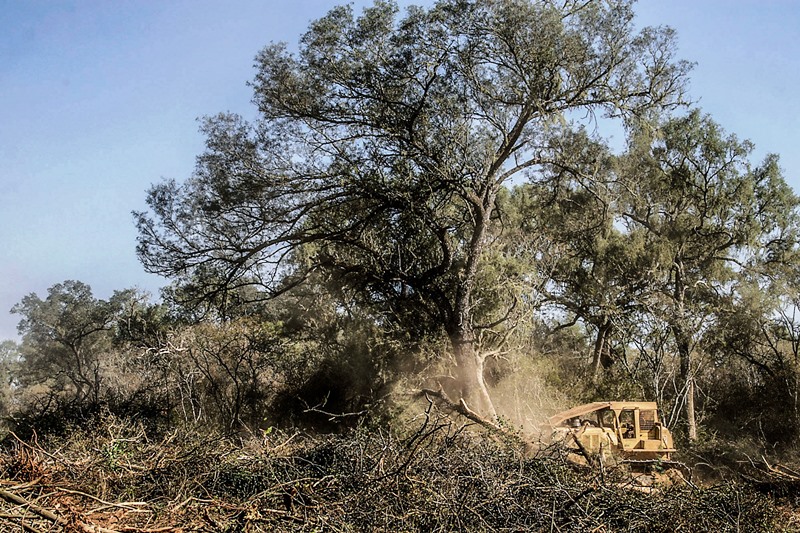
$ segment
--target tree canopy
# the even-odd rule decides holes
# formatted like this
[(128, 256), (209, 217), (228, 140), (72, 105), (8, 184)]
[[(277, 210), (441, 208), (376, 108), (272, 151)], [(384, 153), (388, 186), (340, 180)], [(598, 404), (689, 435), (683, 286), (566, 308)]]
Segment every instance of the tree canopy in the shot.
[(68, 390), (78, 402), (87, 401), (97, 403), (101, 393), (103, 359), (111, 350), (111, 331), (126, 302), (134, 296), (134, 290), (118, 291), (108, 301), (96, 299), (88, 285), (79, 281), (68, 280), (49, 287), (47, 297), (43, 300), (34, 293), (28, 294), (11, 311), (21, 316), (18, 329), (23, 339), (21, 354), (25, 361), (24, 380), (36, 383), (48, 383), (52, 390)]
[(395, 3), (379, 1), (355, 17), (351, 7), (337, 7), (311, 25), (294, 53), (284, 44), (271, 44), (258, 55), (253, 91), (259, 114), (253, 124), (227, 113), (205, 120), (206, 147), (193, 177), (181, 185), (171, 180), (152, 187), (148, 196), (149, 212), (137, 213), (140, 258), (147, 269), (179, 280), (203, 278), (207, 295), (254, 284), (265, 298), (302, 281), (311, 272), (325, 272), (359, 303), (374, 310), (386, 322), (446, 333), (452, 345), (463, 399), (483, 413), (495, 414), (483, 382), (483, 360), (475, 345), (475, 333), (482, 328), (497, 327), (502, 320), (482, 321), (476, 310), (476, 280), (502, 228), (502, 214), (496, 208), (499, 192), (511, 182), (542, 180), (553, 166), (572, 172), (590, 171), (591, 161), (575, 161), (576, 153), (565, 154), (558, 139), (601, 114), (632, 124), (681, 104), (688, 64), (674, 59), (674, 32), (661, 27), (634, 31), (632, 1), (609, 2), (500, 0), (486, 1), (440, 0), (432, 8), (410, 7), (402, 17)]

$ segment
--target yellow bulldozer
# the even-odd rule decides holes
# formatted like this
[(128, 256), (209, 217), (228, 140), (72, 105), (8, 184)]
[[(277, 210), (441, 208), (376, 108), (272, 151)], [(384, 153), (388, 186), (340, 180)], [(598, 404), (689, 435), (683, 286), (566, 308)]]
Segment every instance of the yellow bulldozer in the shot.
[(635, 464), (661, 464), (666, 467), (671, 465), (671, 454), (676, 451), (670, 431), (659, 421), (657, 404), (653, 402), (621, 401), (608, 401), (591, 403), (575, 407), (548, 418), (548, 428), (554, 441), (559, 441), (583, 455), (590, 464), (612, 456), (621, 462)]

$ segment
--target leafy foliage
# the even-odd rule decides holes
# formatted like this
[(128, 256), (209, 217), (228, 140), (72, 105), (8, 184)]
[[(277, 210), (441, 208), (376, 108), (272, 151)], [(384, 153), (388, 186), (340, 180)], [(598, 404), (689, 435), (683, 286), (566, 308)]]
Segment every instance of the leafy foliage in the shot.
[[(16, 306), (22, 341), (2, 344), (2, 412), (20, 435), (62, 436), (105, 412), (120, 415), (150, 433), (173, 425), (197, 433), (213, 430), (234, 436), (297, 428), (340, 435), (300, 441), (291, 458), (278, 454), (240, 462), (191, 455), (197, 462), (156, 464), (149, 478), (126, 471), (123, 458), (137, 452), (122, 439), (101, 445), (103, 465), (148, 494), (163, 482), (158, 498), (173, 498), (193, 483), (249, 505), (280, 505), (284, 479), (302, 493), (310, 483), (331, 510), (319, 523), (281, 516), (303, 527), (458, 529), (620, 528), (775, 526), (771, 504), (739, 486), (696, 492), (687, 504), (683, 488), (654, 499), (586, 483), (558, 460), (533, 460), (474, 437), (444, 418), (421, 432), (401, 436), (388, 430), (399, 422), (397, 385), (428, 388), (457, 412), (526, 432), (570, 403), (624, 398), (658, 400), (665, 423), (685, 440), (746, 446), (748, 452), (792, 452), (800, 435), (800, 365), (798, 199), (784, 180), (777, 155), (752, 163), (753, 148), (695, 109), (681, 115), (688, 64), (674, 59), (674, 33), (665, 27), (634, 32), (632, 1), (440, 0), (429, 8), (411, 7), (403, 15), (393, 2), (378, 1), (357, 16), (349, 6), (338, 7), (310, 25), (295, 51), (276, 43), (259, 52), (252, 86), (258, 113), (252, 124), (233, 114), (213, 115), (202, 122), (207, 145), (188, 181), (165, 180), (148, 191), (148, 211), (135, 214), (144, 268), (172, 279), (159, 304), (135, 290), (120, 291), (102, 301), (81, 281), (54, 284), (43, 299), (31, 293)], [(600, 114), (624, 127), (628, 147), (615, 154), (606, 143)], [(201, 479), (186, 480), (186, 471), (197, 468)], [(587, 501), (599, 515), (580, 512)]]
[[(400, 19), (396, 4), (380, 1), (355, 18), (350, 7), (338, 7), (310, 25), (295, 55), (282, 44), (269, 45), (258, 56), (253, 90), (260, 117), (252, 125), (229, 113), (205, 121), (206, 151), (199, 157), (196, 174), (181, 186), (172, 180), (152, 187), (148, 197), (150, 213), (138, 213), (139, 256), (147, 269), (184, 282), (202, 279), (200, 296), (214, 297), (252, 285), (265, 297), (285, 291), (316, 271), (332, 278), (353, 301), (385, 323), (425, 335), (445, 333), (450, 338), (463, 399), (488, 415), (496, 414), (481, 376), (484, 359), (477, 341), (503, 339), (502, 327), (527, 281), (520, 269), (499, 268), (487, 276), (490, 264), (503, 263), (508, 249), (498, 243), (504, 232), (497, 210), (498, 197), (511, 180), (539, 180), (541, 169), (571, 157), (553, 138), (571, 130), (568, 118), (602, 112), (631, 121), (680, 104), (688, 65), (673, 59), (672, 31), (652, 28), (637, 34), (633, 29), (631, 1), (605, 3), (524, 1), (469, 2), (442, 0), (429, 9), (413, 7)], [(513, 292), (496, 299), (479, 293), (483, 281)], [(484, 329), (498, 334), (475, 338)]]
[(79, 402), (98, 402), (104, 385), (103, 365), (111, 350), (111, 330), (126, 300), (132, 296), (133, 291), (123, 291), (116, 293), (107, 301), (95, 299), (89, 286), (79, 281), (66, 281), (50, 287), (46, 300), (41, 299), (35, 294), (26, 295), (11, 311), (22, 316), (18, 328), (23, 337), (21, 354), (25, 361), (19, 379), (27, 384), (40, 383), (57, 393), (66, 392)]

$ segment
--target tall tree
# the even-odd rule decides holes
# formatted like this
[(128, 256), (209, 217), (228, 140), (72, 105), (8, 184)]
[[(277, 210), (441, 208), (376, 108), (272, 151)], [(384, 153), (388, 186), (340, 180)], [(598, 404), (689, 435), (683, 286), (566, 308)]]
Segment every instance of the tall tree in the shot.
[(543, 292), (549, 303), (562, 310), (566, 321), (562, 326), (581, 321), (588, 329), (596, 331), (590, 372), (594, 380), (598, 379), (603, 363), (610, 363), (613, 338), (618, 337), (640, 303), (640, 295), (647, 286), (647, 274), (651, 266), (651, 255), (644, 245), (643, 232), (625, 231), (618, 224), (620, 210), (616, 159), (604, 143), (590, 137), (584, 132), (575, 132), (558, 140), (565, 157), (551, 164), (549, 175), (536, 189), (536, 201), (528, 205), (529, 231), (548, 239), (548, 245), (542, 248), (537, 266), (542, 277), (548, 279)]
[[(355, 18), (350, 7), (337, 7), (311, 25), (295, 55), (283, 44), (270, 45), (258, 55), (254, 94), (260, 117), (252, 125), (233, 115), (219, 115), (204, 122), (207, 145), (193, 177), (181, 185), (171, 180), (152, 187), (148, 195), (149, 213), (136, 213), (140, 257), (147, 270), (180, 279), (208, 279), (207, 295), (254, 282), (269, 295), (301, 281), (310, 271), (323, 271), (338, 281), (358, 302), (379, 312), (385, 322), (444, 332), (451, 342), (462, 401), (488, 416), (495, 412), (485, 386), (476, 332), (497, 322), (482, 324), (476, 314), (476, 283), (499, 219), (495, 207), (501, 189), (512, 180), (536, 179), (538, 167), (560, 156), (548, 137), (570, 127), (569, 120), (590, 120), (598, 113), (627, 118), (676, 105), (681, 100), (688, 64), (673, 60), (673, 32), (662, 28), (634, 32), (632, 1), (439, 0), (431, 9), (412, 7), (400, 18), (396, 4), (380, 0)], [(303, 247), (303, 261), (295, 260)]]
[(735, 278), (751, 269), (763, 268), (765, 263), (778, 257), (793, 246), (788, 228), (797, 208), (797, 199), (783, 179), (775, 156), (768, 156), (761, 165), (753, 167), (749, 161), (752, 145), (724, 132), (712, 119), (696, 110), (686, 116), (669, 120), (661, 127), (635, 139), (621, 171), (627, 203), (623, 216), (631, 231), (647, 231), (647, 242), (659, 266), (649, 306), (669, 325), (680, 361), (680, 376), (684, 386), (687, 429), (690, 440), (697, 437), (695, 406), (694, 354), (703, 331), (727, 300), (724, 296), (730, 294)]

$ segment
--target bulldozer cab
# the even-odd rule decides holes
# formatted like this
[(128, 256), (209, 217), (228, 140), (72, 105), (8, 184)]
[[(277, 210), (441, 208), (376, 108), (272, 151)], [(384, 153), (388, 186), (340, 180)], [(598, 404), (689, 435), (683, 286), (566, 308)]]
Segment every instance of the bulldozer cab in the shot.
[(618, 411), (619, 423), (618, 429), (624, 450), (634, 453), (661, 450), (667, 455), (673, 450), (671, 435), (666, 443), (665, 438), (667, 431), (658, 421), (656, 409), (645, 406), (631, 407), (626, 407)]
[(591, 453), (600, 453), (605, 447), (631, 460), (669, 460), (671, 453), (675, 451), (671, 433), (659, 421), (656, 402), (596, 402), (579, 406), (551, 417), (549, 421), (554, 433), (563, 437), (571, 436)]

